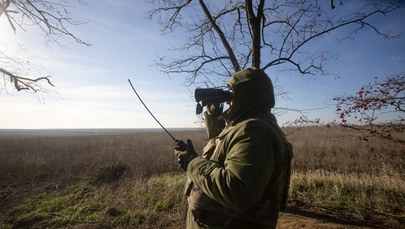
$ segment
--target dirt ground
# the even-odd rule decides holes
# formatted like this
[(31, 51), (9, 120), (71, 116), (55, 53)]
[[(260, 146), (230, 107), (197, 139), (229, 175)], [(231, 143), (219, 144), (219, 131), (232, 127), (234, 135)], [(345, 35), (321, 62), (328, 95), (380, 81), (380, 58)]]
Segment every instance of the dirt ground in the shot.
[(376, 227), (371, 227), (364, 225), (359, 225), (359, 223), (351, 222), (343, 222), (337, 219), (330, 218), (326, 217), (320, 217), (312, 218), (315, 216), (305, 216), (292, 213), (281, 213), (279, 218), (278, 223), (277, 229), (348, 229), (346, 228), (363, 229), (374, 228)]

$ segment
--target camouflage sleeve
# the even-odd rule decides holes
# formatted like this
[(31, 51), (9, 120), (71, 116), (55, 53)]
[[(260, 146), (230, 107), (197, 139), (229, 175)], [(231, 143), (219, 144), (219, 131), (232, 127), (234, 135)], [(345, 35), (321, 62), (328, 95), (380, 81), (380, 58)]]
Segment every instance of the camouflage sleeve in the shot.
[(189, 178), (209, 197), (224, 206), (241, 212), (253, 206), (261, 197), (271, 177), (275, 165), (271, 134), (257, 123), (253, 123), (237, 130), (227, 143), (226, 153), (226, 157), (223, 164), (211, 161), (201, 158), (197, 158), (190, 162), (187, 173)]
[(225, 121), (222, 116), (210, 115), (207, 114), (207, 112), (204, 112), (205, 122), (207, 134), (208, 139), (210, 139), (214, 138), (219, 135), (219, 134), (225, 126), (226, 125)]

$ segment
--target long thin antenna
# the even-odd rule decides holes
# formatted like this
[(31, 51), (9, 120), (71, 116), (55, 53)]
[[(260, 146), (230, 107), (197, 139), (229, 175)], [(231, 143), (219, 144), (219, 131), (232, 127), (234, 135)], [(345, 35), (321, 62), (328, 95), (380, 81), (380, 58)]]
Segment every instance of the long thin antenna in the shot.
[(174, 140), (176, 144), (177, 143), (180, 141), (174, 137), (158, 120), (149, 109), (143, 101), (135, 89), (130, 80), (129, 78), (128, 81), (133, 90), (138, 98), (149, 113), (154, 119), (162, 128), (173, 140), (173, 142)]

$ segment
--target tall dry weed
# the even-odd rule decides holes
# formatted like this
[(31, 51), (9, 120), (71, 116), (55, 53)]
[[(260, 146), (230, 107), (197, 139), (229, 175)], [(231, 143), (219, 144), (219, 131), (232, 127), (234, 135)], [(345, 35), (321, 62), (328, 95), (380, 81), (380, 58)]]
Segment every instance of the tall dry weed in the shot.
[[(292, 143), (294, 147), (294, 156), (293, 165), (295, 171), (309, 171), (322, 170), (344, 174), (349, 173), (363, 173), (384, 175), (385, 174), (394, 174), (405, 175), (405, 146), (402, 144), (381, 139), (375, 138), (370, 138), (364, 141), (361, 134), (353, 130), (345, 128), (338, 128), (308, 127), (295, 132), (293, 128), (286, 128), (287, 137)], [(401, 137), (405, 140), (405, 134)]]
[[(178, 169), (177, 163), (173, 153), (175, 144), (164, 132), (150, 132), (146, 133), (140, 133), (117, 135), (103, 135), (75, 136), (55, 137), (49, 136), (3, 139), (0, 140), (0, 185), (4, 185), (12, 183), (17, 184), (23, 182), (40, 182), (50, 180), (64, 182), (76, 181), (92, 175), (101, 167), (113, 164), (119, 164), (123, 163), (129, 167), (130, 175), (140, 177), (174, 171)], [(189, 138), (194, 140), (195, 147), (201, 148), (204, 143), (203, 136), (203, 131), (180, 131), (175, 133), (176, 137), (183, 139)]]

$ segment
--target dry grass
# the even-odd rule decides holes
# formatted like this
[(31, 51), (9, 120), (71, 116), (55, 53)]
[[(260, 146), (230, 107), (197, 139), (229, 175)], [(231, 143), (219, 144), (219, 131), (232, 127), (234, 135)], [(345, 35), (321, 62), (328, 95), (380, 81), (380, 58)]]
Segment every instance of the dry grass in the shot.
[[(294, 171), (298, 171), (303, 172), (320, 170), (333, 172), (341, 174), (356, 173), (363, 173), (375, 175), (396, 175), (404, 177), (405, 173), (405, 145), (375, 138), (368, 138), (368, 141), (363, 141), (359, 139), (363, 136), (360, 133), (350, 129), (339, 127), (330, 128), (316, 127), (309, 127), (296, 131), (292, 128), (285, 129), (289, 139), (292, 143), (294, 147)], [(402, 133), (402, 139), (405, 140), (405, 133)]]
[[(344, 218), (357, 221), (361, 224), (382, 227), (396, 228), (405, 223), (405, 146), (400, 143), (369, 137), (368, 141), (360, 140), (363, 135), (353, 130), (344, 128), (327, 128), (315, 127), (300, 130), (296, 132), (291, 128), (285, 130), (294, 147), (293, 175), (291, 183), (291, 193), (292, 205), (336, 216), (340, 219)], [(405, 141), (405, 134), (399, 135)]]
[[(49, 136), (5, 138), (0, 140), (0, 228), (5, 228), (29, 226), (56, 228), (64, 227), (81, 228), (96, 227), (111, 228), (120, 227), (124, 228), (136, 225), (140, 228), (179, 228), (183, 221), (186, 203), (182, 193), (185, 177), (178, 167), (176, 159), (173, 155), (174, 142), (163, 132), (125, 134), (53, 137)], [(404, 222), (405, 207), (405, 150), (404, 146), (372, 138), (367, 142), (359, 140), (358, 133), (344, 128), (304, 128), (296, 132), (290, 128), (285, 130), (294, 147), (293, 175), (291, 185), (291, 207), (307, 209), (339, 217), (345, 217), (376, 225), (394, 227)], [(180, 139), (192, 139), (197, 150), (204, 146), (205, 131), (177, 131), (173, 134)], [(121, 169), (112, 175), (107, 171), (116, 171), (117, 167)]]
[[(165, 173), (173, 171), (177, 171), (178, 166), (173, 155), (174, 142), (163, 132), (150, 132), (148, 133), (139, 133), (120, 135), (67, 136), (65, 137), (54, 137), (50, 136), (0, 139), (0, 187), (5, 185), (14, 184), (20, 184), (26, 182), (35, 182), (52, 181), (67, 182), (76, 181), (93, 174), (102, 167), (108, 165), (125, 163), (129, 168), (130, 176), (141, 177)], [(194, 140), (194, 144), (197, 149), (203, 147), (204, 142), (202, 137), (205, 133), (202, 131), (183, 131), (175, 133), (178, 139), (184, 139), (189, 138)]]

